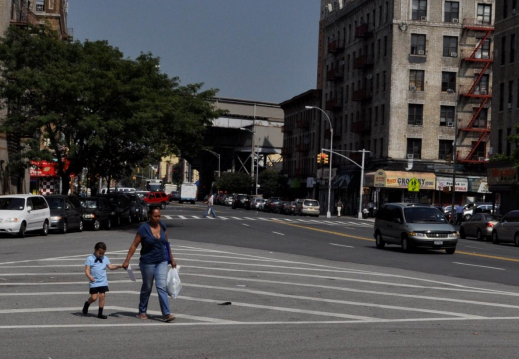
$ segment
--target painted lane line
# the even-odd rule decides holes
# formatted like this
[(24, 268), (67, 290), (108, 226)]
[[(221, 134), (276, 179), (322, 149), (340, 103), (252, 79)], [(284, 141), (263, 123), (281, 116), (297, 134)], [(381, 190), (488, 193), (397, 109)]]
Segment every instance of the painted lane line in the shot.
[(282, 233), (277, 232), (273, 231), (272, 233), (283, 236), (285, 235)]
[(200, 219), (203, 217), (197, 216), (192, 215), (191, 218), (194, 219)]
[(186, 219), (186, 217), (181, 215), (177, 216), (181, 219)]
[(330, 245), (335, 246), (345, 247), (350, 248), (354, 248), (353, 246), (341, 245), (342, 244), (329, 243)]
[(294, 299), (325, 303), (342, 304), (352, 306), (358, 306), (401, 311), (425, 313), (466, 318), (483, 319), (487, 317), (472, 314), (435, 310), (423, 308), (413, 308), (401, 306), (379, 304), (363, 302), (358, 302), (334, 299), (321, 298), (297, 295), (293, 295), (270, 292), (260, 290), (256, 290), (239, 288), (234, 288), (204, 285), (194, 284), (186, 284), (186, 286), (191, 287), (221, 290), (233, 292), (247, 293), (262, 296), (268, 296), (280, 298)]
[(471, 266), (485, 268), (499, 270), (505, 270), (507, 269), (494, 267), (478, 265), (463, 263), (457, 262), (453, 262), (453, 264), (463, 265), (467, 266)]
[(462, 246), (465, 248), (471, 248), (475, 249), (484, 250), (484, 248), (475, 247), (469, 246)]
[(167, 215), (163, 215), (164, 218), (165, 216), (165, 218), (170, 220), (173, 218), (171, 216)]
[(243, 217), (243, 218), (248, 220), (255, 221), (256, 219), (255, 218), (247, 217)]
[(229, 217), (237, 220), (241, 220), (240, 221), (244, 219), (237, 217)]
[(251, 227), (247, 224), (242, 223), (243, 226)]

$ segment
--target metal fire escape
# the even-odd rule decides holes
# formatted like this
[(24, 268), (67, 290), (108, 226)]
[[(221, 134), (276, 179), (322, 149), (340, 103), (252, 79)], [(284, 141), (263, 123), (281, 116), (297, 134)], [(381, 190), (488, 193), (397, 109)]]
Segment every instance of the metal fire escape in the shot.
[(490, 126), (486, 117), (482, 122), (480, 119), (482, 114), (488, 116), (492, 94), (490, 84), (490, 74), (486, 72), (491, 68), (493, 61), (493, 55), (491, 49), (492, 36), (494, 29), (490, 22), (487, 23), (480, 19), (465, 19), (463, 25), (463, 32), (462, 36), (466, 41), (473, 33), (476, 40), (475, 48), (463, 50), (460, 65), (460, 73), (463, 69), (466, 74), (471, 70), (475, 73), (473, 84), (465, 87), (460, 87), (460, 104), (461, 108), (472, 104), (474, 108), (474, 112), (470, 121), (466, 127), (461, 127), (456, 135), (463, 140), (469, 138), (473, 139), (469, 153), (465, 156), (460, 156), (458, 151), (457, 158), (458, 162), (463, 163), (471, 163), (475, 164), (484, 163), (487, 149), (486, 144), (488, 141), (490, 133)]

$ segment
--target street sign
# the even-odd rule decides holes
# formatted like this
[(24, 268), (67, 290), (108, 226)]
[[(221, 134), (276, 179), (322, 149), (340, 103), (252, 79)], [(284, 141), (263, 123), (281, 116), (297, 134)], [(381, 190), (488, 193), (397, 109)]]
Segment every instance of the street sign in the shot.
[(419, 192), (420, 188), (420, 183), (414, 176), (409, 182), (408, 187), (408, 191), (411, 192)]

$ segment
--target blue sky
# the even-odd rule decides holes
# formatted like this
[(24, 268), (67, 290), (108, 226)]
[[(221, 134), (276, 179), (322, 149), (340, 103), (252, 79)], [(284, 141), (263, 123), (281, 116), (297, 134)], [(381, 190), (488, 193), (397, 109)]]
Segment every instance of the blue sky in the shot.
[(141, 52), (149, 52), (161, 58), (161, 70), (173, 77), (179, 77), (182, 85), (203, 82), (205, 88), (216, 88), (220, 90), (217, 96), (278, 103), (316, 87), (316, 74), (320, 2), (316, 0), (156, 0), (149, 1), (124, 0), (70, 0), (69, 4), (68, 27), (73, 28), (75, 40), (107, 40), (110, 44), (119, 48), (127, 57), (134, 58)]

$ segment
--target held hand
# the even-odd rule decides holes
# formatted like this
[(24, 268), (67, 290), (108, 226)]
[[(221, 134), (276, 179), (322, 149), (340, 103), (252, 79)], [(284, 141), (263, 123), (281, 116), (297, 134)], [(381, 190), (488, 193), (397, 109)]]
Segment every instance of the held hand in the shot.
[(129, 263), (125, 261), (121, 266), (122, 268), (126, 270), (129, 266)]
[(176, 268), (177, 266), (176, 262), (173, 258), (171, 264), (172, 268)]
[(95, 278), (93, 277), (89, 277), (90, 282), (95, 282)]

